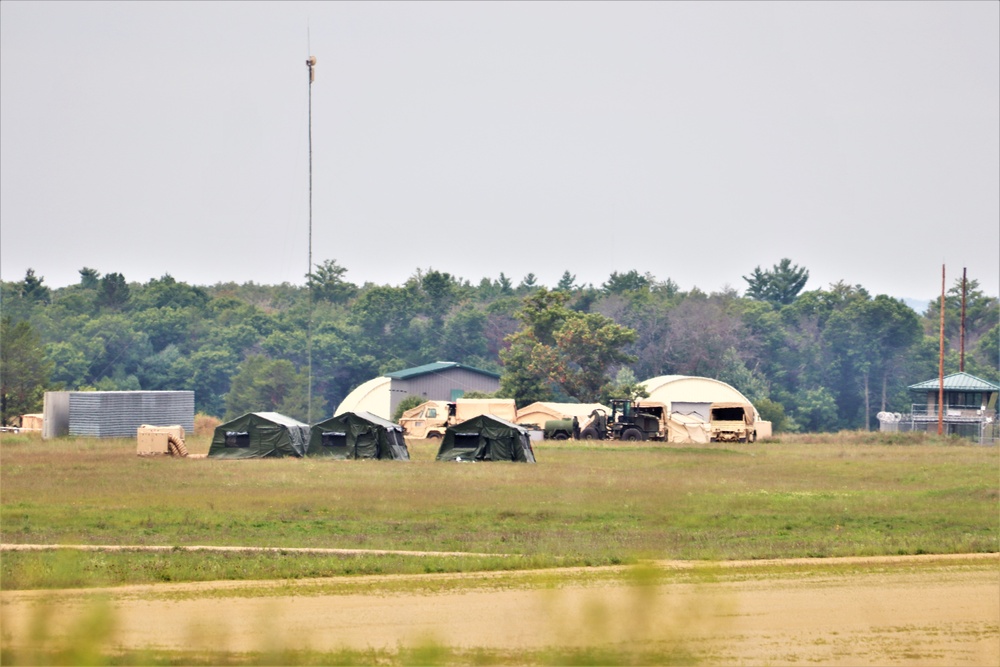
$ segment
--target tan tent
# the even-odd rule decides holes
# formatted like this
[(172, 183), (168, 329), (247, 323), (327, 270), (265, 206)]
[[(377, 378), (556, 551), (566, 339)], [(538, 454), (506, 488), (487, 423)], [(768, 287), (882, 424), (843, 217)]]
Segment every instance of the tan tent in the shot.
[(472, 399), (460, 398), (454, 402), (456, 406), (455, 416), (458, 421), (465, 421), (482, 415), (489, 414), (508, 421), (514, 421), (517, 411), (514, 399), (504, 398)]
[(606, 414), (610, 414), (610, 408), (598, 403), (570, 403), (536, 402), (517, 410), (516, 423), (523, 425), (530, 425), (542, 430), (546, 421), (555, 420), (571, 419), (576, 416), (580, 423), (584, 423), (586, 418), (596, 409), (604, 410)]
[(709, 429), (709, 424), (695, 416), (684, 415), (680, 413), (671, 413), (667, 422), (668, 442), (684, 444), (697, 443), (706, 443), (710, 442)]

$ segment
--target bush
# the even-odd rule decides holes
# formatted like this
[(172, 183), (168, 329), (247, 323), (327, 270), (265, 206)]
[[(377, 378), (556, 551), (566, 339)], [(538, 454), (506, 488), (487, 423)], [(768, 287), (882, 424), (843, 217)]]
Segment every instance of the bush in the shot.
[(216, 427), (222, 423), (220, 419), (216, 417), (202, 413), (197, 413), (194, 419), (194, 434), (198, 436), (213, 435)]

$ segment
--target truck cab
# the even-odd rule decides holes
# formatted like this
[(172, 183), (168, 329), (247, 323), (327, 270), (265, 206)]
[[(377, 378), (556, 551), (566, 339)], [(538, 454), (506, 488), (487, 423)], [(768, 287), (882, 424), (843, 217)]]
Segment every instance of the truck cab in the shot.
[(404, 412), (400, 418), (399, 423), (406, 436), (419, 439), (428, 438), (439, 438), (443, 436), (447, 427), (454, 419), (455, 405), (444, 401), (428, 401)]

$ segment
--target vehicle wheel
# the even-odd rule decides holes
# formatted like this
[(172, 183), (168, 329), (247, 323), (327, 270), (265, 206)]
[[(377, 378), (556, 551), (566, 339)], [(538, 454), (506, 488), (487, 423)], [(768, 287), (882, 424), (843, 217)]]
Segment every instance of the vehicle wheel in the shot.
[(637, 441), (641, 441), (645, 440), (643, 432), (635, 428), (629, 428), (622, 432), (621, 440), (633, 442)]
[(429, 439), (440, 439), (442, 436), (442, 434), (438, 432), (432, 432), (427, 435), (428, 440)]
[(552, 439), (555, 440), (560, 440), (558, 441), (567, 440), (569, 436), (565, 433), (557, 433), (553, 435)]
[(598, 439), (598, 433), (596, 429), (587, 427), (581, 433), (581, 439), (586, 440), (594, 440)]

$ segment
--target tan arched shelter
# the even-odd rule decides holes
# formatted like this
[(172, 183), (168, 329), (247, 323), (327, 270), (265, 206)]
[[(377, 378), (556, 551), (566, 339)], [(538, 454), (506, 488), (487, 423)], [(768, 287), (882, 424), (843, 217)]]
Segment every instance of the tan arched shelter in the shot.
[(386, 420), (391, 419), (390, 410), (390, 391), (391, 379), (387, 377), (378, 377), (363, 383), (349, 393), (336, 409), (334, 415), (337, 416), (347, 412), (367, 412)]
[[(706, 423), (710, 421), (710, 408), (712, 403), (744, 403), (752, 406), (752, 402), (739, 391), (727, 383), (714, 379), (696, 376), (666, 375), (648, 379), (641, 383), (651, 395), (642, 401), (665, 403), (670, 414), (675, 414), (698, 418)], [(755, 407), (752, 408), (757, 426), (757, 439), (771, 437), (771, 426), (770, 422), (760, 420), (760, 416)]]

